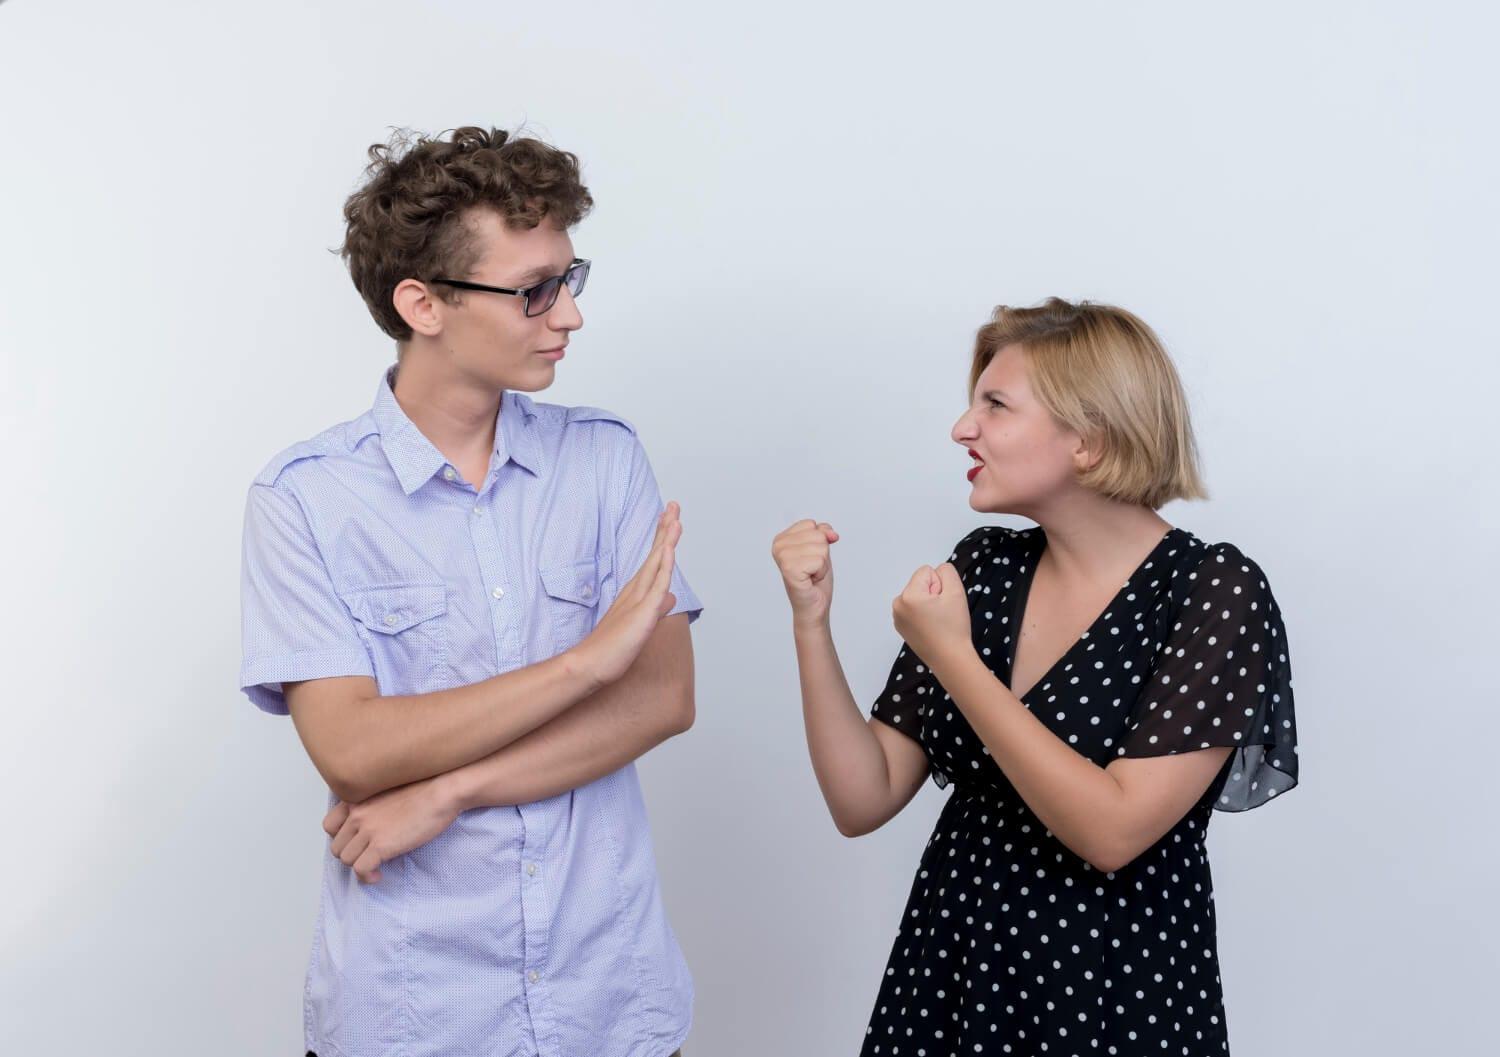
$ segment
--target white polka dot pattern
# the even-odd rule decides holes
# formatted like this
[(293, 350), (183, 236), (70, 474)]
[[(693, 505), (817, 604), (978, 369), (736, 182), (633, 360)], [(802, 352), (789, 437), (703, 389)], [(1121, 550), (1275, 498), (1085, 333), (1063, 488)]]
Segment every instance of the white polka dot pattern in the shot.
[[(911, 651), (903, 646), (871, 714), (920, 742), (938, 785), (954, 789), (926, 846), (865, 1039), (865, 1055), (1050, 1054), (1054, 1055), (1225, 1054), (1228, 1044), (1218, 967), (1212, 883), (1204, 841), (1212, 811), (1254, 808), (1297, 784), (1297, 759), (1290, 669), (1282, 618), (1260, 569), (1230, 544), (1206, 545), (1182, 529), (1171, 529), (1134, 572), (1099, 617), (1022, 699), (1029, 710), (1078, 752), (1103, 767), (1118, 757), (1163, 755), (1219, 745), (1235, 749), (1205, 796), (1160, 840), (1117, 873), (1101, 874), (1054, 837), (1019, 796), (949, 697)], [(986, 527), (960, 540), (951, 557), (968, 592), (976, 647), (1000, 680), (1008, 681), (1025, 594), (1046, 541), (1042, 531)]]

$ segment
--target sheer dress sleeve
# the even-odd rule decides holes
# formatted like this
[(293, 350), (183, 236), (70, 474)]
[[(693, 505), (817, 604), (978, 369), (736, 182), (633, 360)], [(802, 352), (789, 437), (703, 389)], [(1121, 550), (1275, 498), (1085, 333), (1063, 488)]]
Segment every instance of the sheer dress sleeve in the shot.
[(1212, 801), (1218, 810), (1241, 811), (1254, 808), (1295, 787), (1299, 777), (1289, 653), (1281, 613), (1261, 569), (1231, 544), (1218, 544), (1190, 576), (1190, 585), (1143, 689), (1117, 755), (1125, 757), (1153, 757), (1221, 746), (1234, 749)]

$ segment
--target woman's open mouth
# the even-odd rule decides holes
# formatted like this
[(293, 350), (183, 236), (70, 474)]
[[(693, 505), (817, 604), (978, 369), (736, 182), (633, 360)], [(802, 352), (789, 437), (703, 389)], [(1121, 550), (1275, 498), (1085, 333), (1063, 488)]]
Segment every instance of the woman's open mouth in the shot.
[(976, 452), (969, 448), (968, 453), (975, 462), (966, 475), (969, 482), (973, 482), (977, 475), (984, 469), (984, 462)]

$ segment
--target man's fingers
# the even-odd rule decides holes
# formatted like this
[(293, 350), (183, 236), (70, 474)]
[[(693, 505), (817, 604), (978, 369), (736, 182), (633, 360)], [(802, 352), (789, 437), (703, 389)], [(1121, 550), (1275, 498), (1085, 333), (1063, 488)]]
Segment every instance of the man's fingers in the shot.
[(656, 547), (664, 537), (671, 522), (677, 519), (679, 512), (678, 506), (674, 502), (668, 504), (659, 516), (652, 544), (652, 550)]
[(330, 850), (335, 857), (339, 857), (346, 846), (358, 833), (357, 824), (347, 816), (342, 823), (340, 828), (333, 838)]
[(655, 576), (651, 586), (651, 593), (658, 597), (668, 592), (675, 563), (675, 543), (665, 548)]
[(670, 579), (675, 545), (681, 534), (681, 524), (674, 522), (668, 526), (667, 532), (661, 542), (644, 563), (637, 577), (639, 581), (637, 592), (638, 601), (657, 595), (663, 590), (663, 577)]
[(658, 547), (666, 531), (667, 521), (666, 512), (659, 516), (655, 529), (650, 549), (648, 549), (648, 555)]
[(325, 832), (331, 837), (337, 834), (349, 812), (349, 808), (347, 803), (340, 801), (325, 815), (322, 825)]
[(367, 847), (351, 865), (358, 878), (361, 882), (368, 883), (378, 879), (378, 868), (381, 864), (381, 857), (373, 847)]
[(659, 517), (651, 546), (646, 557), (633, 577), (622, 586), (617, 595), (617, 601), (628, 602), (641, 596), (644, 584), (649, 583), (654, 577), (655, 564), (659, 558), (660, 551), (671, 530), (675, 504), (669, 504)]
[(621, 594), (629, 600), (638, 600), (650, 594), (657, 579), (664, 553), (674, 546), (682, 531), (681, 522), (674, 520), (670, 520), (664, 524), (662, 532), (640, 568)]
[(356, 833), (352, 839), (345, 845), (342, 852), (338, 855), (339, 859), (347, 865), (352, 865), (366, 849), (370, 842), (370, 836), (365, 833)]

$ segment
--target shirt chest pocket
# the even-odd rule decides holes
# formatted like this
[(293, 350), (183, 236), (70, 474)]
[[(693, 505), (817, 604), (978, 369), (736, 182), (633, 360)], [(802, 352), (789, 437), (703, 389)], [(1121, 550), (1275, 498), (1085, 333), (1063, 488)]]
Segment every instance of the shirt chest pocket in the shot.
[(600, 613), (600, 595), (610, 568), (609, 554), (593, 558), (548, 564), (539, 567), (543, 604), (552, 623), (554, 651), (559, 652), (573, 647), (591, 632)]
[(448, 657), (446, 588), (442, 583), (360, 587), (340, 593), (361, 630), (361, 636), (372, 656), (381, 694), (423, 693), (443, 686)]

